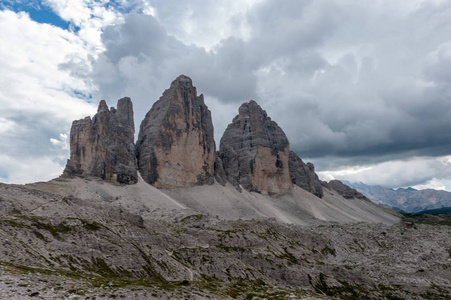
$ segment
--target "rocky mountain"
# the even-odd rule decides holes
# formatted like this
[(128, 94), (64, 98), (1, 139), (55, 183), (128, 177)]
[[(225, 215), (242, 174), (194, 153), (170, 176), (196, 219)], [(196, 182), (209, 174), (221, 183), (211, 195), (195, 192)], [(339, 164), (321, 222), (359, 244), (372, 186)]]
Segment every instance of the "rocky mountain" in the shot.
[(354, 198), (364, 200), (368, 200), (364, 195), (355, 189), (349, 186), (338, 180), (332, 180), (327, 183), (323, 184), (329, 187), (331, 189), (337, 192), (346, 199), (352, 199)]
[(113, 106), (110, 110), (104, 100), (100, 102), (97, 113), (92, 119), (89, 117), (73, 122), (70, 135), (70, 156), (63, 174), (66, 176), (93, 176), (102, 178), (102, 179), (123, 184), (136, 183), (138, 178), (136, 160), (134, 152), (134, 128), (133, 107), (130, 98), (121, 98), (117, 104), (117, 110)]
[(149, 183), (161, 188), (173, 188), (186, 187), (214, 182), (214, 169), (216, 158), (215, 144), (211, 114), (204, 102), (203, 95), (197, 96), (197, 92), (189, 77), (182, 75), (171, 83), (170, 88), (165, 91), (160, 99), (155, 103), (142, 121), (136, 147), (136, 153), (139, 170), (144, 180)]
[[(280, 195), (291, 192), (294, 184), (321, 198), (323, 194), (323, 187), (338, 191), (341, 196), (346, 188), (339, 184), (321, 182), (315, 172), (313, 164), (309, 163), (305, 164), (295, 153), (289, 150), (289, 141), (283, 131), (254, 100), (241, 104), (238, 114), (227, 127), (221, 139), (219, 152), (216, 152), (211, 114), (204, 102), (203, 95), (199, 95), (190, 78), (181, 74), (154, 104), (141, 123), (137, 143), (133, 143), (134, 133), (133, 108), (130, 98), (124, 98), (118, 101), (118, 108), (108, 108), (104, 99), (100, 102), (97, 114), (92, 119), (87, 117), (72, 124), (70, 146), (71, 154), (63, 174), (65, 176), (97, 177), (121, 184), (133, 184), (137, 182), (138, 170), (143, 179), (156, 187), (169, 189), (189, 187), (218, 182), (223, 185), (232, 184), (235, 188), (267, 194)], [(348, 193), (347, 197), (353, 197), (358, 194)]]
[(322, 185), (325, 185), (319, 179), (319, 178), (315, 172), (314, 165), (310, 163), (305, 164), (299, 156), (294, 152), (290, 150), (289, 159), (289, 163), (290, 175), (292, 183), (317, 196), (322, 199), (323, 195), (323, 190)]
[(239, 109), (239, 113), (228, 126), (221, 139), (219, 154), (222, 161), (225, 172), (230, 183), (239, 188), (243, 188), (250, 191), (255, 191), (272, 194), (282, 194), (287, 192), (292, 189), (288, 162), (289, 158), (289, 143), (285, 134), (282, 130), (267, 114), (256, 102), (252, 100), (241, 105)]
[(413, 213), (421, 212), (421, 211), (451, 206), (451, 193), (446, 191), (430, 189), (418, 190), (411, 188), (392, 189), (379, 186), (368, 185), (361, 183), (344, 182), (348, 185), (356, 189), (369, 198), (373, 202), (386, 207), (406, 212)]
[(120, 99), (116, 108), (109, 109), (102, 100), (96, 116), (74, 122), (71, 131), (71, 155), (63, 176), (51, 181), (25, 185), (0, 185), (0, 299), (7, 299), (71, 299), (326, 299), (448, 299), (451, 295), (450, 232), (441, 216), (439, 225), (417, 224), (417, 219), (401, 222), (401, 214), (372, 203), (355, 190), (338, 181), (322, 182), (315, 173), (314, 167), (289, 150), (289, 142), (283, 131), (254, 100), (244, 103), (221, 139), (219, 152), (216, 152), (210, 112), (188, 77), (181, 75), (152, 107), (141, 124), (137, 143), (133, 144), (133, 112), (130, 98)]

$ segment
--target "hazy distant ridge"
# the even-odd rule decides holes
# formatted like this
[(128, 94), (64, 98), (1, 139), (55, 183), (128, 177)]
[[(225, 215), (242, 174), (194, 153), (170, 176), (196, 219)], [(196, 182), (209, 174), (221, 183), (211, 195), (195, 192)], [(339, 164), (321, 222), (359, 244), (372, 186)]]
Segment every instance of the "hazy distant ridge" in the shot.
[(451, 207), (451, 193), (446, 191), (430, 189), (418, 190), (411, 188), (401, 188), (396, 190), (389, 188), (381, 187), (383, 186), (368, 185), (361, 183), (355, 183), (343, 181), (346, 184), (357, 190), (366, 196), (375, 203), (387, 207), (406, 212), (413, 213), (420, 212), (425, 210), (438, 209), (444, 207)]

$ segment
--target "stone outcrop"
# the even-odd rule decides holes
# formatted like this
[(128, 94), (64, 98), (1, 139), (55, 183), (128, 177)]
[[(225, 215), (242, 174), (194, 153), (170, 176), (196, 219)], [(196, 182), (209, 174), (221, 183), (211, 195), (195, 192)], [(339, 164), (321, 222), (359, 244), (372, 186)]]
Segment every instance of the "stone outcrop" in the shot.
[(353, 198), (370, 201), (365, 197), (365, 196), (356, 190), (342, 183), (341, 181), (337, 180), (332, 180), (327, 183), (324, 183), (325, 186), (331, 189), (336, 191), (338, 194), (347, 199), (351, 199)]
[(289, 159), (289, 163), (290, 175), (292, 183), (313, 194), (321, 198), (323, 197), (323, 191), (321, 182), (318, 176), (315, 172), (314, 165), (310, 163), (305, 164), (299, 156), (294, 152), (290, 150)]
[(88, 117), (73, 122), (70, 135), (70, 158), (67, 163), (63, 176), (93, 176), (102, 178), (102, 179), (123, 184), (137, 183), (137, 170), (136, 161), (134, 153), (134, 130), (133, 107), (130, 98), (121, 98), (117, 104), (117, 109), (113, 108), (109, 109), (104, 100), (100, 102), (97, 113), (92, 119)]
[(239, 113), (228, 126), (220, 142), (220, 155), (227, 178), (229, 182), (239, 189), (241, 187), (247, 190), (271, 194), (280, 194), (288, 192), (292, 187), (290, 177), (288, 161), (289, 159), (289, 143), (287, 138), (282, 130), (255, 101), (251, 100), (250, 102), (242, 104), (239, 109)]
[(283, 194), (291, 190), (294, 184), (321, 198), (323, 197), (323, 188), (333, 189), (346, 198), (367, 199), (361, 194), (338, 181), (327, 183), (320, 181), (311, 163), (305, 164), (294, 152), (289, 150), (289, 141), (282, 130), (253, 99), (241, 105), (239, 113), (228, 126), (220, 142), (220, 151), (216, 152), (213, 125), (210, 112), (204, 101), (203, 95), (197, 95), (197, 91), (189, 77), (182, 75), (172, 82), (170, 87), (152, 107), (142, 122), (137, 142), (134, 145), (134, 133), (133, 106), (129, 97), (118, 100), (117, 108), (109, 109), (104, 99), (100, 102), (97, 113), (92, 119), (88, 117), (73, 122), (70, 137), (70, 157), (62, 176), (90, 176), (99, 177), (105, 180), (122, 184), (130, 184), (138, 182), (138, 170), (146, 182), (156, 187), (169, 189), (188, 187), (205, 184), (213, 184), (215, 180), (223, 186), (229, 182), (239, 190), (244, 189), (265, 194)]
[(213, 127), (210, 110), (205, 106), (203, 95), (197, 96), (197, 92), (189, 77), (182, 75), (171, 83), (170, 88), (165, 91), (160, 99), (155, 103), (142, 121), (136, 147), (136, 153), (139, 171), (145, 181), (159, 188), (174, 188), (187, 187), (214, 182), (214, 171), (216, 156)]

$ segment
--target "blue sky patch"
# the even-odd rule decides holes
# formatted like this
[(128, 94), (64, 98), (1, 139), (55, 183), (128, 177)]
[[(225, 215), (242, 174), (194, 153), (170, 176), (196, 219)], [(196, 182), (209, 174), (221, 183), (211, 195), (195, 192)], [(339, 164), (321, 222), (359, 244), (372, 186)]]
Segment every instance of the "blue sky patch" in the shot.
[(89, 103), (91, 102), (88, 100), (92, 100), (93, 96), (91, 93), (85, 93), (79, 90), (72, 89), (74, 90), (70, 91), (72, 92), (73, 96), (78, 97), (76, 98), (84, 100)]
[(16, 12), (27, 12), (30, 16), (31, 19), (39, 23), (44, 23), (56, 26), (61, 28), (65, 30), (69, 30), (69, 28), (73, 28), (76, 30), (78, 29), (71, 25), (71, 23), (64, 20), (59, 16), (52, 11), (48, 6), (46, 6), (39, 1), (14, 1), (1, 5), (1, 9), (9, 9)]

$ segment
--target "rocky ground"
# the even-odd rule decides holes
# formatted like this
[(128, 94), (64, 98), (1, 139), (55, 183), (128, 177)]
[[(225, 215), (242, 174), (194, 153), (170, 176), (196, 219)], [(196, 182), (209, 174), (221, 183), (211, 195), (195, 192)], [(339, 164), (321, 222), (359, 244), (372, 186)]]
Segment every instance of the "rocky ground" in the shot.
[(155, 210), (142, 215), (101, 197), (89, 200), (39, 190), (34, 186), (0, 185), (0, 299), (70, 299), (227, 299), (337, 299), (449, 299), (451, 295), (451, 228), (445, 220), (439, 225), (413, 219), (392, 225), (363, 223), (343, 224), (321, 221), (308, 225), (285, 224), (273, 219), (226, 220), (187, 209)]

